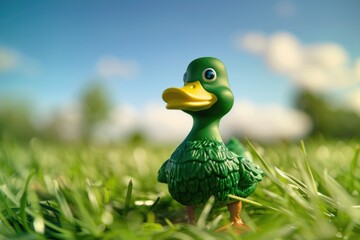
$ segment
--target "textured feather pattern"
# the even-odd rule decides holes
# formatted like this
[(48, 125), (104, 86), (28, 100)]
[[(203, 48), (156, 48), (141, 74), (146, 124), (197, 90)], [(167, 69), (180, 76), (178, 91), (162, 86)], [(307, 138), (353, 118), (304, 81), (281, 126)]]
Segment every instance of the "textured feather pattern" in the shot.
[(226, 145), (227, 148), (239, 156), (241, 170), (240, 168), (241, 177), (239, 183), (239, 187), (236, 195), (243, 197), (249, 196), (256, 188), (258, 182), (262, 181), (263, 175), (263, 171), (253, 162), (250, 154), (242, 144), (235, 138), (231, 138)]
[[(178, 147), (167, 161), (161, 167), (158, 174), (158, 181), (167, 183), (171, 196), (180, 203), (184, 205), (191, 206), (201, 205), (205, 203), (211, 195), (215, 196), (216, 205), (223, 205), (227, 203), (229, 194), (234, 194), (239, 196), (246, 197), (254, 191), (257, 182), (261, 181), (260, 174), (254, 170), (254, 164), (242, 157), (240, 157), (228, 149), (223, 143), (209, 139), (203, 139), (201, 140), (184, 142)], [(250, 173), (245, 172), (250, 170)]]

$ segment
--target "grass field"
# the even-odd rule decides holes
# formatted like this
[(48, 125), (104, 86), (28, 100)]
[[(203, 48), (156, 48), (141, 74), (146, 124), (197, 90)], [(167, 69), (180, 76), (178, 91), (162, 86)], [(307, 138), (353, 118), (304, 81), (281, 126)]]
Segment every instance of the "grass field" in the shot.
[(245, 146), (250, 150), (255, 162), (261, 166), (266, 176), (254, 194), (243, 202), (242, 218), (252, 230), (240, 235), (231, 230), (219, 233), (215, 229), (229, 223), (227, 209), (211, 209), (211, 201), (198, 211), (198, 221), (196, 226), (184, 223), (183, 208), (168, 195), (166, 185), (157, 183), (156, 178), (158, 169), (171, 153), (175, 146), (160, 146), (143, 143), (112, 146), (77, 146), (51, 144), (35, 139), (28, 144), (21, 145), (9, 140), (3, 140), (0, 144), (0, 239), (186, 239), (354, 239), (360, 239), (360, 187), (359, 146), (354, 142), (342, 142), (319, 140), (313, 140), (292, 144), (282, 144), (270, 147), (265, 147), (245, 141)]

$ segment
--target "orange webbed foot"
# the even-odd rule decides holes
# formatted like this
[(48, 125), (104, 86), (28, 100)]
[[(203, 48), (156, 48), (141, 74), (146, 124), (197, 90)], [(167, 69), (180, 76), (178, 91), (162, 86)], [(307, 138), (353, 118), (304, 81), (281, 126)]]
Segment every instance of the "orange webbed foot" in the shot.
[(234, 202), (227, 204), (227, 207), (230, 213), (230, 219), (231, 223), (217, 229), (216, 232), (228, 231), (231, 229), (233, 229), (236, 233), (241, 234), (247, 232), (251, 230), (250, 227), (243, 223), (243, 222), (240, 217), (240, 212), (242, 208), (242, 203), (239, 201), (235, 201), (237, 202)]

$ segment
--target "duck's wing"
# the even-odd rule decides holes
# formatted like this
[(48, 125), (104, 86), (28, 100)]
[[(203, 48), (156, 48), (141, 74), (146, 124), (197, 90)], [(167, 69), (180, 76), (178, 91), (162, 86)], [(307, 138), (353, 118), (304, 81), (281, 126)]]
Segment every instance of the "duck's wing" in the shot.
[(251, 193), (255, 191), (257, 185), (263, 178), (263, 172), (258, 165), (257, 165), (252, 161), (251, 157), (248, 157), (247, 151), (245, 147), (235, 138), (231, 138), (228, 144), (226, 144), (229, 150), (238, 155), (239, 165), (239, 171), (240, 179), (238, 185), (238, 190), (236, 195), (243, 197), (248, 197)]
[(263, 178), (263, 172), (258, 165), (257, 165), (252, 161), (251, 160), (244, 157), (239, 157), (239, 163), (240, 167), (239, 171), (240, 175), (240, 179), (238, 185), (239, 195), (243, 197), (246, 197), (250, 195), (256, 189), (257, 183), (261, 182)]
[(165, 161), (161, 167), (158, 172), (157, 180), (162, 183), (167, 183), (166, 168), (166, 166), (169, 160)]
[(227, 148), (234, 153), (241, 157), (244, 157), (247, 151), (245, 147), (241, 144), (237, 138), (233, 137), (232, 136), (226, 145)]

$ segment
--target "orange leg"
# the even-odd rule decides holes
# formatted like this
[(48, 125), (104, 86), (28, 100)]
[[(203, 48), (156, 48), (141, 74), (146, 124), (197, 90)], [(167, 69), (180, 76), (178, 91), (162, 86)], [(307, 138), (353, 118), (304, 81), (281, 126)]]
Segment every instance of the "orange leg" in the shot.
[(227, 204), (228, 211), (230, 212), (230, 220), (233, 224), (235, 226), (239, 225), (243, 226), (244, 224), (240, 217), (240, 213), (242, 208), (242, 202), (240, 201), (236, 201), (238, 202), (234, 202)]
[(194, 225), (196, 224), (195, 217), (195, 207), (193, 206), (186, 206), (185, 209), (187, 219), (187, 223)]
[(227, 207), (230, 214), (230, 219), (231, 223), (222, 227), (221, 227), (216, 230), (217, 232), (228, 231), (230, 227), (232, 227), (236, 233), (237, 232), (239, 234), (243, 233), (249, 230), (249, 227), (243, 223), (242, 219), (240, 218), (240, 214), (242, 207), (242, 203), (239, 201), (235, 201), (237, 202), (234, 202), (227, 204)]

